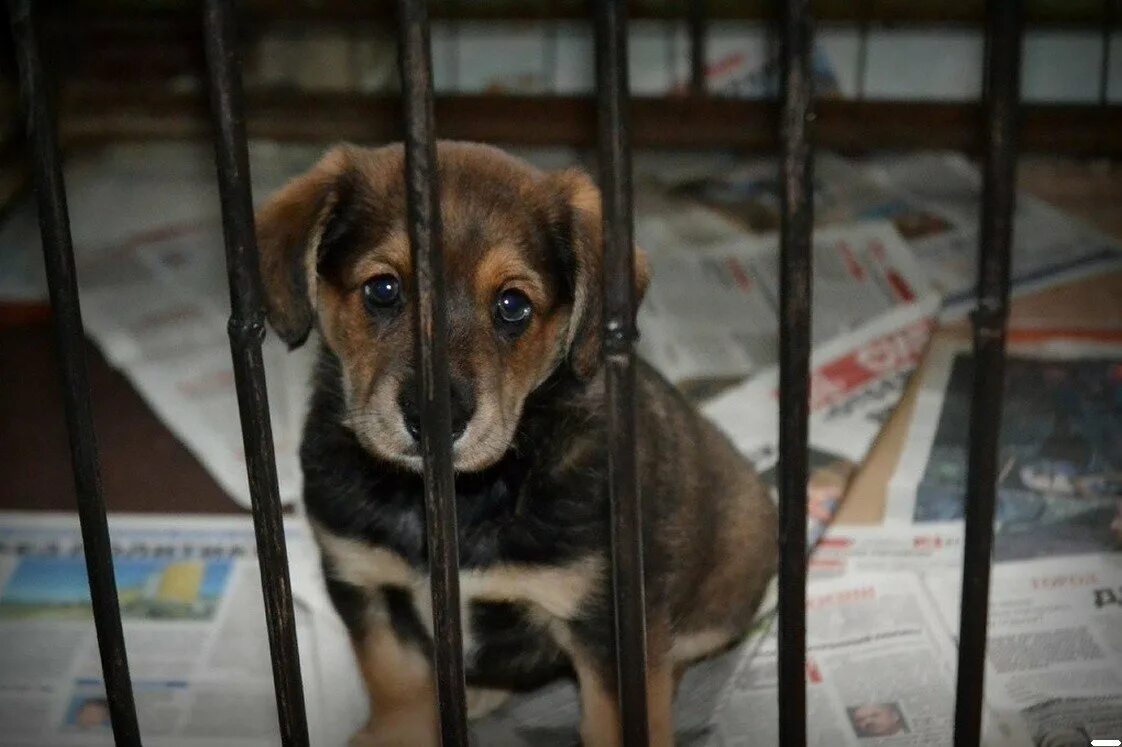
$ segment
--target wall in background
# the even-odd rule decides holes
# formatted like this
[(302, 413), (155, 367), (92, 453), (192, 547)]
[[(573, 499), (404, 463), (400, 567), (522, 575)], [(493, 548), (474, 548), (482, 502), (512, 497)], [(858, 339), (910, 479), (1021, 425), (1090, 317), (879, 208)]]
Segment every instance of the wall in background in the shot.
[[(968, 25), (894, 28), (825, 24), (819, 27), (815, 66), (822, 95), (883, 100), (970, 101), (980, 98), (983, 45), (982, 30)], [(594, 75), (591, 28), (578, 21), (532, 22), (443, 21), (433, 24), (433, 49), (436, 87), (439, 92), (476, 93), (490, 92), (578, 94), (591, 92)], [(278, 23), (259, 31), (247, 56), (247, 83), (250, 87), (372, 92), (389, 91), (396, 85), (396, 48), (393, 38), (366, 25), (351, 29)], [(1104, 61), (1104, 35), (1094, 29), (1029, 28), (1024, 41), (1023, 99), (1036, 103), (1099, 103), (1104, 90), (1109, 102), (1122, 102), (1122, 31), (1111, 34)], [(708, 28), (706, 64), (709, 91), (741, 98), (766, 98), (776, 92), (777, 48), (771, 29), (762, 23), (717, 21)], [(659, 95), (684, 90), (689, 77), (689, 41), (684, 22), (636, 19), (631, 25), (630, 46), (632, 89), (638, 95)]]

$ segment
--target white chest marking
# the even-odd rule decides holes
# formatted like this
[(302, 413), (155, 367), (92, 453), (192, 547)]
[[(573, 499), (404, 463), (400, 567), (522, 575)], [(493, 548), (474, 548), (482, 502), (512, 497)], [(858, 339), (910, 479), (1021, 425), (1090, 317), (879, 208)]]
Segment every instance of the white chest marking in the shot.
[[(465, 656), (470, 656), (476, 649), (471, 630), (470, 605), (474, 602), (503, 602), (529, 604), (549, 621), (571, 621), (600, 582), (605, 571), (603, 558), (588, 556), (564, 566), (554, 566), (508, 563), (481, 569), (461, 570), (459, 574), (461, 618), (463, 622)], [(317, 538), (330, 562), (330, 569), (334, 578), (364, 589), (392, 586), (410, 591), (421, 622), (432, 635), (432, 597), (428, 575), (411, 566), (396, 553), (352, 539), (332, 534), (321, 527), (314, 526)]]

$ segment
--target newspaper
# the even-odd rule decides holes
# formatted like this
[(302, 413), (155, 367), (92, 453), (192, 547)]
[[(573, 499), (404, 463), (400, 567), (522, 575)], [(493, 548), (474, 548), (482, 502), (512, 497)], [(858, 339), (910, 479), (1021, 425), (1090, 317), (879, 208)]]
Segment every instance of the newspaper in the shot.
[[(865, 162), (849, 161), (829, 152), (816, 154), (814, 186), (815, 222), (818, 227), (889, 219), (912, 250), (935, 290), (944, 296), (943, 318), (957, 318), (972, 307), (977, 263), (981, 176), (969, 160), (957, 153), (925, 153), (877, 157)], [(772, 158), (745, 159), (727, 153), (704, 157), (674, 155), (636, 159), (638, 219), (635, 226), (638, 243), (646, 248), (675, 247), (704, 248), (778, 230), (780, 217), (780, 183), (778, 161)], [(1117, 241), (1024, 192), (1018, 193), (1014, 229), (1012, 292), (1018, 295), (1080, 278), (1122, 268), (1122, 248)]]
[[(854, 573), (840, 579), (810, 581), (807, 594), (807, 687), (809, 743), (823, 747), (870, 744), (874, 738), (895, 745), (951, 745), (953, 714), (953, 647), (918, 576), (908, 573)], [(776, 650), (774, 635), (764, 643), (758, 656), (736, 673), (735, 683), (715, 713), (716, 733), (711, 745), (777, 745), (776, 719), (777, 693), (775, 676)]]
[[(706, 391), (716, 383), (743, 379), (775, 366), (777, 361), (779, 280), (778, 235), (762, 237), (748, 236), (700, 251), (652, 250), (650, 258), (653, 281), (639, 313), (639, 351), (671, 380), (688, 391)], [(930, 317), (939, 302), (909, 250), (889, 223), (877, 222), (819, 230), (814, 236), (813, 267), (812, 344), (816, 349), (853, 334), (909, 306)]]
[[(252, 525), (247, 517), (113, 516), (111, 523), (115, 573), (139, 722), (146, 744), (190, 747), (276, 745), (279, 741), (276, 706)], [(80, 535), (76, 521), (67, 515), (0, 514), (0, 669), (0, 745), (85, 745), (113, 743), (90, 602)], [(314, 622), (306, 607), (296, 607), (311, 733), (318, 738), (322, 710), (313, 685), (320, 679), (311, 645)], [(289, 548), (297, 566), (308, 568), (308, 533), (296, 527), (289, 532)]]
[(856, 573), (911, 572), (923, 575), (934, 570), (960, 569), (962, 565), (963, 535), (963, 523), (959, 521), (906, 526), (896, 524), (863, 526), (831, 525), (816, 545), (809, 561), (808, 573), (814, 578), (826, 578), (844, 576)]
[[(1035, 745), (1039, 747), (1072, 747), (1090, 744), (1092, 739), (1122, 739), (1122, 554), (1097, 554), (1063, 558), (1049, 558), (1005, 563), (995, 566), (991, 582), (986, 675), (986, 702), (1002, 726), (1002, 745)], [(948, 630), (957, 635), (961, 573), (946, 570), (932, 573), (927, 582)]]
[[(929, 314), (933, 305), (908, 304), (850, 334), (839, 337), (813, 352), (811, 377), (808, 500), (809, 536), (812, 546), (833, 517), (856, 466), (864, 460), (888, 414), (901, 397), (908, 378), (923, 354), (931, 329)], [(774, 487), (777, 467), (779, 418), (777, 369), (773, 366), (706, 403), (701, 409), (755, 465), (764, 480)]]
[[(977, 268), (978, 232), (982, 181), (977, 169), (960, 153), (924, 153), (873, 160), (864, 172), (886, 189), (896, 191), (902, 198), (939, 216), (953, 229), (910, 238), (910, 243), (934, 284), (946, 295), (944, 317), (951, 318), (960, 316), (972, 307)], [(1113, 239), (1022, 191), (1018, 192), (1013, 228), (1011, 290), (1016, 295), (1112, 270), (1122, 269), (1122, 247)]]
[[(213, 225), (185, 225), (139, 235), (111, 250), (101, 251), (81, 262), (83, 314), (87, 328), (110, 363), (126, 373), (142, 397), (167, 426), (208, 469), (219, 485), (241, 505), (250, 506), (244, 453), (226, 323), (230, 309), (220, 231)], [(297, 456), (315, 344), (290, 352), (274, 335), (268, 335), (262, 347), (281, 501), (292, 503), (300, 496), (301, 480)]]
[[(1112, 341), (1096, 342), (1091, 338), (1071, 340), (1058, 335), (1034, 344), (1012, 346), (1007, 361), (999, 464), (995, 559), (999, 561), (1094, 552), (1113, 552), (1122, 547), (1122, 346)], [(921, 523), (959, 519), (963, 513), (972, 373), (970, 352), (961, 344), (951, 342), (935, 346), (927, 361), (904, 449), (889, 486), (886, 517), (893, 521)]]

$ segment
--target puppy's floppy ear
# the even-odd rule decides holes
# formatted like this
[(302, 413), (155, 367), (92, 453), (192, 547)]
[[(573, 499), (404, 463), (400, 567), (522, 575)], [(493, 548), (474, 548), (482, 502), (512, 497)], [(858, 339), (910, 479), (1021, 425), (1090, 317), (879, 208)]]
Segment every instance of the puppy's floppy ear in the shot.
[[(572, 298), (572, 309), (568, 332), (568, 357), (572, 370), (582, 379), (587, 380), (596, 374), (601, 364), (604, 320), (602, 294), (604, 248), (602, 222), (601, 194), (588, 175), (578, 169), (570, 169), (547, 176), (547, 219), (558, 262), (558, 270)], [(637, 311), (649, 283), (649, 266), (645, 251), (635, 246), (635, 306)]]
[(313, 325), (317, 274), (317, 260), (331, 216), (346, 197), (345, 177), (351, 168), (352, 152), (346, 145), (330, 150), (309, 172), (293, 179), (269, 198), (256, 214), (256, 235), (259, 253), (259, 266), (269, 323), (290, 348), (299, 347), (307, 338)]

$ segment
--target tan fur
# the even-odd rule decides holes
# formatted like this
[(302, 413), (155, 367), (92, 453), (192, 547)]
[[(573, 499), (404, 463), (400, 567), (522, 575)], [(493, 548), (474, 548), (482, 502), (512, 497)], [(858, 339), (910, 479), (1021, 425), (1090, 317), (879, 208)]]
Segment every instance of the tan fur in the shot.
[(620, 716), (615, 692), (602, 676), (596, 664), (579, 653), (569, 654), (578, 680), (581, 711), (580, 735), (583, 747), (618, 747), (621, 743)]
[(353, 642), (356, 655), (371, 701), (371, 716), (367, 727), (352, 739), (351, 744), (357, 747), (420, 747), (439, 744), (435, 689), (432, 670), (426, 655), (415, 647), (403, 645), (385, 620), (370, 625), (362, 639)]
[(716, 629), (679, 635), (674, 637), (669, 656), (672, 663), (676, 666), (685, 665), (721, 650), (730, 644), (736, 636), (732, 631)]
[[(499, 565), (483, 569), (460, 570), (461, 601), (465, 606), (473, 601), (522, 603), (534, 605), (552, 619), (569, 621), (601, 581), (605, 570), (603, 558), (591, 556), (561, 567), (514, 564)], [(332, 576), (358, 587), (373, 590), (387, 586), (413, 591), (423, 618), (431, 618), (428, 575), (409, 566), (405, 560), (389, 550), (332, 534), (318, 527), (314, 527), (318, 543), (331, 562)]]

